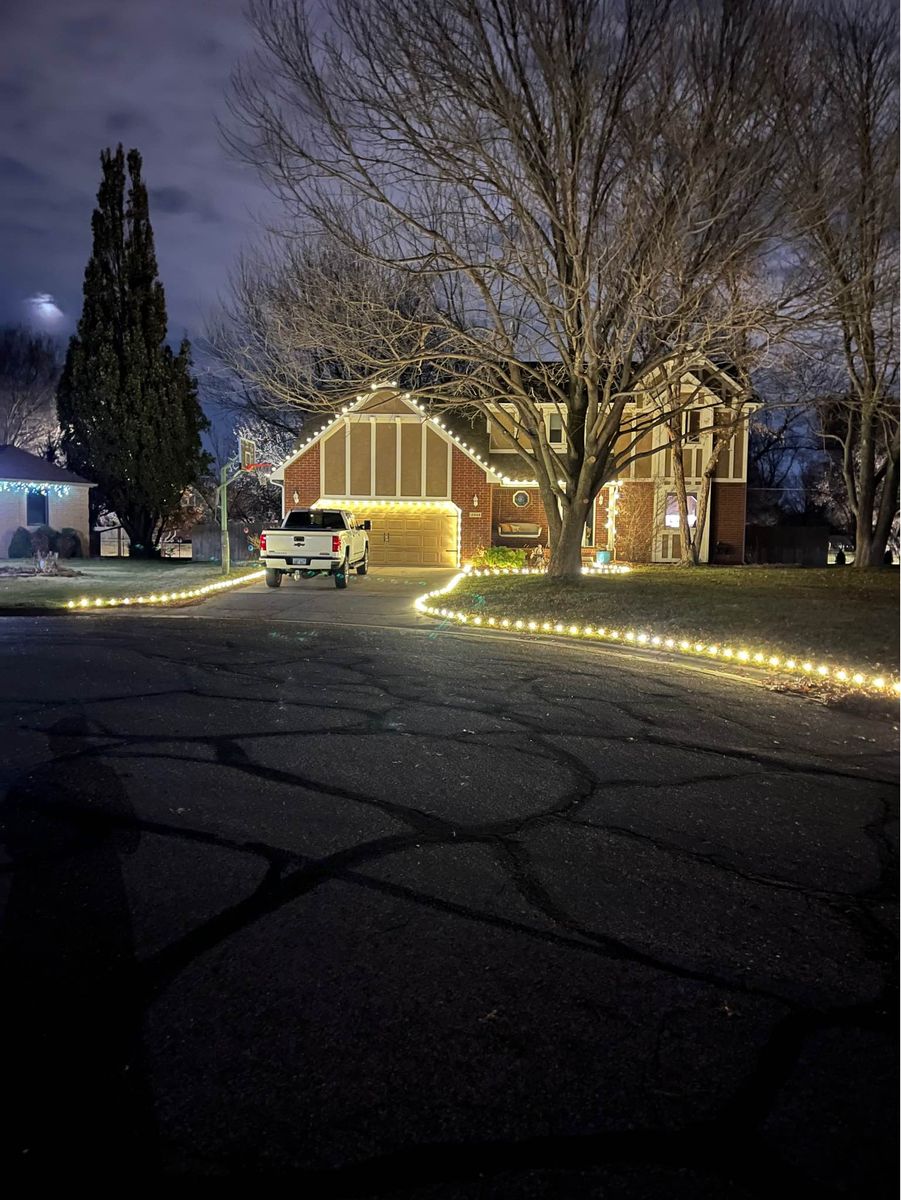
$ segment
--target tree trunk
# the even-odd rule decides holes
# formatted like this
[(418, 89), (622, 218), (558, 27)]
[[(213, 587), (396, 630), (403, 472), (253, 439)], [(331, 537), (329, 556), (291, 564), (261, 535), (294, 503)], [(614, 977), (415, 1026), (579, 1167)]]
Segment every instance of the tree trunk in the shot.
[(885, 553), (894, 518), (898, 508), (899, 477), (901, 479), (901, 461), (896, 448), (892, 448), (883, 479), (881, 496), (870, 548), (870, 566), (875, 567), (883, 565)]
[(580, 575), (582, 566), (581, 551), (585, 522), (583, 513), (580, 520), (572, 507), (563, 517), (560, 533), (552, 550), (547, 572), (550, 577), (575, 577)]
[(156, 531), (159, 522), (153, 514), (144, 511), (139, 513), (121, 517), (121, 522), (129, 538), (129, 556), (142, 559), (160, 559), (160, 552), (157, 544)]
[(681, 441), (673, 424), (669, 423), (667, 427), (672, 450), (673, 480), (678, 509), (680, 536), (680, 566), (691, 566), (696, 564), (696, 559), (691, 530), (688, 519), (688, 501)]
[(858, 569), (869, 569), (875, 565), (881, 565), (881, 553), (877, 564), (873, 562), (874, 549), (873, 530), (876, 493), (874, 432), (871, 412), (865, 411), (861, 419), (858, 476), (856, 481), (855, 542), (855, 556), (853, 566)]
[[(705, 471), (697, 498), (696, 521), (691, 553), (693, 565), (699, 565), (700, 559), (700, 550), (703, 540), (704, 529), (707, 521), (712, 484), (712, 471)], [(715, 459), (713, 466), (715, 470)]]

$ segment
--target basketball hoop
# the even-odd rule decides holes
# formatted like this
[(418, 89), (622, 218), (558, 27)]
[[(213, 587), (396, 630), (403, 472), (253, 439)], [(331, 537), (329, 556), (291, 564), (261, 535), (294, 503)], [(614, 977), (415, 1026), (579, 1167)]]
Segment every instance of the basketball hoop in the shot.
[(269, 476), (274, 464), (270, 462), (253, 462), (242, 465), (242, 471), (253, 471), (258, 472), (258, 478), (264, 483), (269, 483)]

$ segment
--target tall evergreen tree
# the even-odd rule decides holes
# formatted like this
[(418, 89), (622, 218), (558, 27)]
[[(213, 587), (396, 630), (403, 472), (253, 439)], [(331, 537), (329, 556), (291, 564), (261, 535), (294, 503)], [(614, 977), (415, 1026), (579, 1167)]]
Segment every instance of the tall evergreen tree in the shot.
[(102, 177), (92, 221), (93, 249), (85, 271), (83, 308), (77, 331), (70, 342), (57, 396), (63, 446), (69, 467), (97, 483), (98, 499), (118, 516), (129, 537), (133, 556), (156, 557), (163, 526), (178, 504), (184, 489), (204, 471), (208, 460), (201, 447), (201, 434), (208, 424), (199, 405), (187, 339), (175, 354), (166, 343), (167, 319), (163, 286), (159, 279), (146, 188), (141, 178), (141, 156), (134, 148), (125, 156), (122, 146), (101, 152)]

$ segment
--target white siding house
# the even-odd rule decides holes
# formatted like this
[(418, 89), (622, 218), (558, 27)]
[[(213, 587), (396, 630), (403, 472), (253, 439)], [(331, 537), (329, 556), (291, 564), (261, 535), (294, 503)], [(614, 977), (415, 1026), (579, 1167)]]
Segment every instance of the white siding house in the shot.
[(0, 558), (8, 557), (10, 543), (17, 528), (22, 527), (33, 530), (42, 525), (47, 525), (58, 531), (69, 527), (77, 532), (85, 556), (90, 554), (89, 531), (89, 491), (94, 485), (75, 474), (17, 447), (0, 446)]

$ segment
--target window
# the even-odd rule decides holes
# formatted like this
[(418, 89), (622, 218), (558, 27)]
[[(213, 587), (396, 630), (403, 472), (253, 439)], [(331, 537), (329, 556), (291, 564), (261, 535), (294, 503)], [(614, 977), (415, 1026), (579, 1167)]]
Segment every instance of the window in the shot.
[(701, 409), (693, 408), (683, 412), (683, 439), (687, 442), (699, 442), (701, 435)]
[(519, 508), (523, 508), (528, 506), (530, 502), (530, 497), (528, 492), (520, 490), (513, 493), (512, 501), (515, 506)]
[(548, 441), (551, 446), (562, 446), (564, 441), (564, 427), (562, 415), (557, 412), (550, 412), (547, 418), (547, 435)]
[[(674, 492), (667, 493), (664, 524), (667, 528), (679, 529), (679, 513), (677, 497)], [(697, 496), (693, 493), (687, 493), (688, 525), (693, 528), (697, 521)]]
[(26, 508), (26, 526), (48, 525), (48, 498), (46, 494), (36, 491), (29, 491), (27, 495)]
[(341, 512), (336, 510), (293, 510), (287, 514), (282, 525), (282, 529), (296, 531), (314, 531), (321, 530), (325, 531), (342, 530), (346, 528), (345, 520)]

